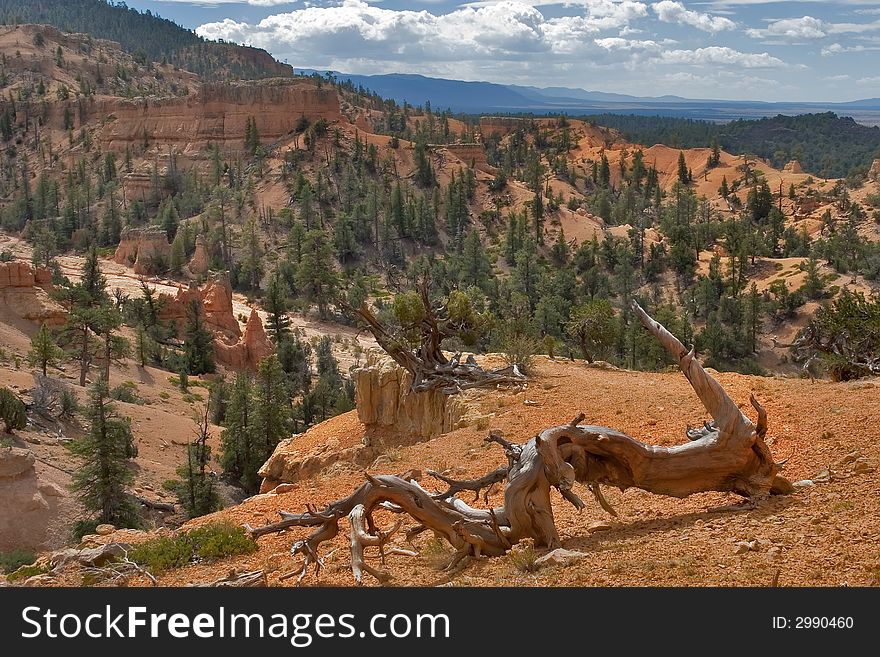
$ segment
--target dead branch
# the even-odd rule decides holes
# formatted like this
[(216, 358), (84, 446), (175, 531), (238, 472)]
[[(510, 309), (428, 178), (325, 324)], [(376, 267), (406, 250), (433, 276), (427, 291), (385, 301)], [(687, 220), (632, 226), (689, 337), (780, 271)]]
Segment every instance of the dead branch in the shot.
[[(611, 515), (617, 515), (602, 494), (600, 485), (611, 485), (623, 490), (634, 487), (656, 494), (682, 498), (701, 491), (735, 492), (753, 503), (767, 495), (792, 491), (764, 440), (767, 430), (767, 414), (755, 398), (750, 399), (758, 417), (753, 423), (687, 349), (661, 325), (653, 320), (635, 303), (632, 309), (645, 327), (678, 362), (680, 368), (713, 420), (700, 430), (687, 432), (688, 442), (671, 447), (648, 445), (609, 427), (582, 424), (583, 414), (566, 424), (546, 429), (524, 444), (511, 443), (494, 430), (486, 439), (503, 447), (508, 463), (475, 480), (455, 480), (433, 471), (427, 472), (446, 485), (446, 491), (428, 491), (411, 478), (393, 475), (365, 475), (367, 480), (349, 496), (333, 502), (320, 511), (310, 506), (301, 514), (280, 513), (281, 521), (256, 528), (246, 527), (253, 538), (294, 527), (314, 528), (309, 535), (294, 542), (290, 553), (303, 556), (302, 567), (282, 577), (298, 575), (301, 582), (313, 563), (317, 574), (322, 567), (319, 545), (338, 536), (340, 519), (348, 517), (352, 550), (352, 570), (359, 584), (365, 571), (383, 582), (388, 575), (364, 563), (364, 547), (384, 545), (399, 523), (386, 533), (375, 529), (371, 514), (377, 507), (408, 515), (418, 523), (404, 534), (409, 541), (427, 528), (454, 548), (456, 553), (446, 568), (454, 571), (473, 558), (502, 555), (522, 539), (532, 539), (537, 548), (557, 548), (561, 542), (553, 517), (551, 490), (555, 489), (579, 510), (585, 504), (573, 491), (574, 482), (587, 486), (600, 506)], [(474, 508), (455, 495), (464, 490), (478, 492), (506, 480), (502, 507)]]
[(219, 587), (223, 588), (230, 587), (243, 588), (260, 587), (264, 587), (268, 586), (266, 573), (262, 570), (251, 571), (240, 573), (233, 568), (222, 578), (208, 582), (195, 583), (191, 583), (186, 586), (191, 587)]

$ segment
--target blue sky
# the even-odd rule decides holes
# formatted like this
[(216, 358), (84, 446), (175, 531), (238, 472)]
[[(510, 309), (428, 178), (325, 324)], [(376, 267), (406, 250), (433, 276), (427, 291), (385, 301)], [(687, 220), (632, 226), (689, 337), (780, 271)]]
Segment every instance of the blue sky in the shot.
[(202, 36), (259, 46), (298, 68), (330, 69), (352, 73), (418, 73), (430, 76), (540, 86), (565, 86), (638, 95), (676, 94), (689, 97), (783, 101), (842, 101), (880, 96), (880, 1), (849, 0), (844, 2), (739, 0), (572, 0), (563, 3), (550, 0), (477, 0), (466, 3), (437, 0), (127, 0), (129, 6), (152, 11), (197, 31)]

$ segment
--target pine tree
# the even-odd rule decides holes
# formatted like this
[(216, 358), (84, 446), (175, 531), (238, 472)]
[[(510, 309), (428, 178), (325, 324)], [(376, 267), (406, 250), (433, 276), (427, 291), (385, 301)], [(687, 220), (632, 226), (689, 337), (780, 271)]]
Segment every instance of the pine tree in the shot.
[(188, 518), (193, 518), (213, 512), (221, 508), (220, 499), (215, 487), (215, 476), (208, 468), (211, 457), (211, 449), (207, 442), (210, 437), (208, 419), (208, 407), (205, 406), (203, 415), (198, 419), (198, 428), (196, 440), (187, 445), (186, 461), (175, 470), (180, 479), (164, 482), (163, 487), (175, 493), (179, 502), (185, 508)]
[(253, 485), (254, 473), (252, 468), (255, 439), (254, 413), (255, 407), (253, 382), (249, 373), (240, 371), (236, 376), (232, 385), (225, 413), (226, 427), (221, 433), (221, 452), (220, 461), (223, 471), (247, 489)]
[(264, 308), (268, 314), (268, 332), (277, 347), (289, 333), (290, 320), (287, 315), (288, 307), (288, 288), (277, 270), (270, 280), (263, 303)]
[(688, 185), (691, 181), (691, 175), (686, 163), (683, 151), (680, 151), (678, 161), (678, 181), (683, 185)]
[(126, 486), (133, 482), (133, 473), (128, 467), (128, 461), (136, 455), (129, 420), (116, 415), (114, 405), (108, 401), (108, 390), (106, 381), (100, 378), (93, 386), (90, 392), (87, 414), (90, 425), (89, 431), (81, 438), (71, 443), (72, 452), (83, 458), (84, 462), (74, 473), (72, 488), (78, 495), (80, 501), (86, 509), (97, 512), (97, 521), (124, 527), (137, 527), (139, 523), (137, 507), (126, 491)]
[(185, 329), (184, 348), (185, 363), (189, 373), (195, 375), (213, 372), (215, 368), (213, 353), (213, 336), (211, 331), (205, 327), (203, 307), (199, 299), (192, 299), (187, 306), (187, 321)]
[(285, 384), (283, 372), (276, 356), (272, 354), (261, 361), (255, 383), (254, 410), (254, 448), (248, 468), (245, 472), (243, 482), (246, 488), (255, 491), (259, 489), (260, 478), (257, 471), (269, 458), (280, 440), (290, 435), (289, 424), (289, 398)]
[(31, 341), (31, 348), (28, 354), (28, 361), (31, 367), (39, 367), (43, 376), (47, 376), (47, 366), (55, 364), (63, 355), (63, 351), (57, 347), (51, 333), (44, 322)]

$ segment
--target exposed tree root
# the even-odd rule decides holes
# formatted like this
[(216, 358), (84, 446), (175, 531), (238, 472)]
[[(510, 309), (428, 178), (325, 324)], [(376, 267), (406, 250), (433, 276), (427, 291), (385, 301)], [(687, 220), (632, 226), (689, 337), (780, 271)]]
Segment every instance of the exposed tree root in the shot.
[[(404, 533), (408, 541), (428, 528), (457, 550), (446, 570), (454, 570), (469, 558), (502, 555), (522, 539), (532, 539), (538, 548), (559, 548), (560, 538), (554, 522), (550, 496), (552, 487), (579, 510), (585, 505), (572, 489), (575, 481), (587, 486), (600, 506), (612, 515), (617, 515), (601, 493), (602, 483), (624, 489), (634, 487), (653, 493), (681, 498), (695, 493), (709, 491), (734, 492), (754, 501), (776, 492), (791, 492), (790, 484), (777, 474), (780, 470), (764, 440), (767, 427), (766, 412), (752, 395), (751, 402), (758, 415), (754, 424), (680, 342), (634, 303), (632, 308), (646, 329), (678, 360), (679, 366), (714, 421), (697, 432), (688, 432), (689, 442), (669, 448), (645, 444), (609, 427), (582, 424), (583, 414), (567, 424), (546, 429), (524, 444), (511, 443), (493, 431), (487, 439), (503, 447), (509, 464), (477, 479), (460, 481), (428, 471), (447, 486), (444, 492), (429, 492), (412, 478), (394, 475), (365, 476), (368, 480), (347, 497), (331, 503), (322, 512), (310, 507), (303, 514), (280, 513), (281, 521), (261, 527), (247, 529), (254, 538), (292, 527), (314, 527), (312, 534), (293, 543), (291, 554), (305, 557), (297, 581), (301, 581), (313, 563), (318, 573), (323, 565), (317, 549), (339, 533), (339, 519), (348, 516), (351, 534), (352, 570), (359, 584), (365, 571), (382, 582), (388, 575), (364, 563), (365, 546), (383, 547), (400, 527), (400, 521), (387, 531), (377, 530), (371, 513), (378, 508), (406, 514), (418, 523)], [(503, 506), (492, 508), (473, 508), (455, 495), (463, 490), (478, 493), (506, 479)]]

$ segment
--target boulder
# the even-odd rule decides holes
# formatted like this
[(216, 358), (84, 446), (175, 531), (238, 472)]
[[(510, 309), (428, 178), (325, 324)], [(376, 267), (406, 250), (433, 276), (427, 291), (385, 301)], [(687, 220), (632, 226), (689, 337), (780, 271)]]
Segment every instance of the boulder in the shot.
[(35, 456), (30, 450), (21, 448), (11, 447), (7, 448), (0, 448), (0, 479), (12, 479), (29, 472), (33, 470), (35, 461)]
[(564, 548), (558, 548), (538, 558), (535, 562), (539, 567), (550, 565), (565, 566), (581, 560), (589, 556), (588, 554), (578, 551), (568, 550)]

